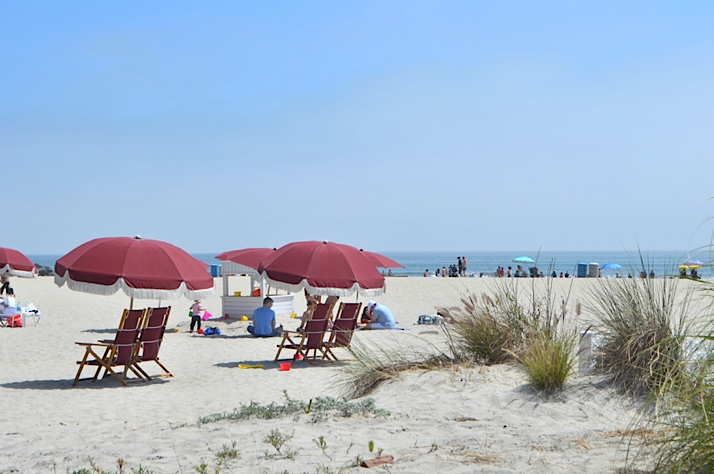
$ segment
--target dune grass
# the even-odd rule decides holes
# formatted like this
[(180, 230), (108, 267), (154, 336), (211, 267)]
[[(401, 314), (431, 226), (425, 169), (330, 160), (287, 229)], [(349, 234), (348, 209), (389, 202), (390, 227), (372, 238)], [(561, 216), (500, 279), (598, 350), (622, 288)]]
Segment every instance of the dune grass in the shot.
[[(651, 432), (659, 434), (646, 438), (641, 442), (640, 451), (635, 458), (642, 457), (642, 452), (654, 459), (654, 472), (667, 474), (684, 473), (714, 473), (714, 324), (712, 314), (700, 319), (696, 330), (673, 337), (671, 343), (679, 345), (682, 359), (678, 365), (659, 375), (657, 382), (657, 391), (650, 394), (646, 407), (637, 421), (646, 424)], [(711, 282), (699, 281), (699, 288), (709, 297), (714, 286)]]
[(371, 393), (382, 384), (387, 381), (399, 378), (402, 372), (414, 369), (431, 370), (460, 363), (449, 350), (443, 351), (430, 344), (420, 340), (421, 344), (412, 345), (395, 340), (388, 344), (379, 346), (368, 345), (355, 337), (349, 350), (355, 361), (342, 365), (341, 370), (341, 376), (337, 378), (333, 386), (343, 396), (349, 399), (362, 397)]
[(665, 391), (673, 384), (679, 383), (678, 376), (687, 376), (682, 370), (685, 360), (684, 335), (690, 328), (689, 305), (691, 298), (690, 292), (679, 288), (679, 279), (657, 278), (629, 278), (625, 279), (601, 279), (589, 296), (589, 307), (598, 319), (597, 328), (600, 340), (597, 350), (597, 370), (610, 376), (613, 382), (622, 392), (637, 396), (644, 396)]
[(537, 390), (547, 393), (551, 393), (561, 390), (564, 386), (566, 381), (574, 372), (576, 361), (577, 338), (575, 333), (571, 331), (555, 331), (533, 330), (528, 342), (516, 356), (530, 384)]
[(415, 369), (431, 370), (462, 365), (482, 364), (519, 363), (534, 388), (550, 392), (561, 389), (575, 366), (577, 338), (575, 332), (562, 328), (567, 311), (567, 296), (558, 303), (552, 290), (552, 282), (546, 281), (545, 291), (535, 292), (535, 282), (532, 282), (530, 294), (521, 299), (518, 293), (519, 285), (511, 279), (496, 281), (493, 295), (467, 295), (461, 298), (459, 306), (437, 309), (451, 324), (442, 327), (445, 337), (446, 347), (442, 350), (420, 339), (420, 344), (396, 343), (375, 347), (368, 346), (355, 339), (350, 350), (355, 361), (341, 367), (342, 375), (335, 384), (342, 395), (348, 398), (357, 398), (369, 394), (386, 381), (398, 378), (402, 372)]

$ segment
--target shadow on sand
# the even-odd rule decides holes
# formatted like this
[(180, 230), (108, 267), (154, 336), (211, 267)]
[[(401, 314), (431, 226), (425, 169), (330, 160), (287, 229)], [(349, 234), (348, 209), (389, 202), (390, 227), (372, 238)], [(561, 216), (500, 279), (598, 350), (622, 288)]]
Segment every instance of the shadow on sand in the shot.
[(60, 390), (101, 389), (107, 389), (114, 388), (129, 389), (133, 387), (144, 387), (159, 383), (163, 384), (169, 381), (165, 379), (155, 378), (151, 381), (146, 382), (138, 379), (129, 379), (127, 387), (121, 384), (111, 376), (104, 379), (97, 380), (96, 382), (86, 381), (79, 382), (77, 386), (72, 386), (74, 379), (44, 380), (36, 380), (6, 383), (0, 385), (0, 387), (11, 389), (30, 390)]

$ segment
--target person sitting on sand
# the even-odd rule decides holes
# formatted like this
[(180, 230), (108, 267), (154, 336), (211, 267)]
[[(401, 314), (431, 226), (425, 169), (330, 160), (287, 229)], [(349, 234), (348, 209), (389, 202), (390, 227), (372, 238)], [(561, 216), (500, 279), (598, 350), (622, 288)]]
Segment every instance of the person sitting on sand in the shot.
[(362, 314), (360, 318), (360, 324), (366, 324), (370, 323), (370, 321), (369, 306), (364, 306)]
[(273, 337), (281, 335), (282, 325), (276, 329), (276, 317), (275, 312), (271, 309), (273, 305), (273, 299), (267, 296), (263, 301), (263, 306), (255, 310), (252, 315), (253, 323), (254, 324), (247, 327), (247, 331), (255, 337)]
[(368, 330), (385, 329), (396, 329), (396, 323), (393, 315), (389, 308), (384, 305), (376, 303), (375, 301), (369, 301), (367, 305), (370, 322), (363, 328)]

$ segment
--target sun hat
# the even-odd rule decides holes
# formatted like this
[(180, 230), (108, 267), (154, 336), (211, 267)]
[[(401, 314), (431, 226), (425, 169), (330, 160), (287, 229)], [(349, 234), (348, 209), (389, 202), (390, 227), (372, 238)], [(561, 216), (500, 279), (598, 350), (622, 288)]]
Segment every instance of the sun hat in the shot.
[(377, 305), (378, 304), (374, 301), (372, 300), (367, 303), (368, 308), (369, 307), (372, 307)]

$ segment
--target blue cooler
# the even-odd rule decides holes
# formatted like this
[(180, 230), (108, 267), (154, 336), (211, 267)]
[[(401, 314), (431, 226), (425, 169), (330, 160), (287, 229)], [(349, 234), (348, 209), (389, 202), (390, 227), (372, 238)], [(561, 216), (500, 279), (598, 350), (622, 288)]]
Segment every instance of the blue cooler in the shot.
[(583, 278), (587, 277), (588, 271), (588, 264), (586, 263), (578, 263), (577, 265), (577, 269), (576, 276), (579, 278)]
[(210, 273), (212, 277), (219, 277), (219, 273), (220, 265), (218, 264), (211, 264), (210, 267)]

